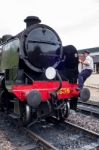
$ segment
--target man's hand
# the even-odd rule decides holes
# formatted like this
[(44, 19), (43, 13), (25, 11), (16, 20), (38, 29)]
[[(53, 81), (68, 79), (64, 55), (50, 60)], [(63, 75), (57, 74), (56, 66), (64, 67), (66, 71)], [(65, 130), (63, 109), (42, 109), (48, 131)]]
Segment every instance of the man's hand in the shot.
[(82, 63), (82, 61), (83, 60), (79, 59), (79, 63)]

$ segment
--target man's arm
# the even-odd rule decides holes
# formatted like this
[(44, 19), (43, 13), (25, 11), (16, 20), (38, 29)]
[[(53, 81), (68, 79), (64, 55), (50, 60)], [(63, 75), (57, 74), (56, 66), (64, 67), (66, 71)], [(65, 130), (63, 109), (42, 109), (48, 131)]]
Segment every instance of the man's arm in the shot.
[(80, 58), (79, 62), (87, 66), (89, 66), (89, 64), (90, 64), (88, 60), (82, 61)]

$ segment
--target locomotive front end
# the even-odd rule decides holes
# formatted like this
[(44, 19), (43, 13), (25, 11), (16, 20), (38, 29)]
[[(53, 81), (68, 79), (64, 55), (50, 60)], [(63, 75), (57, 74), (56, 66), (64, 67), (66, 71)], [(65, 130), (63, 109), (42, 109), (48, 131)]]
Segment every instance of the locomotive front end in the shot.
[[(4, 67), (2, 68), (5, 72), (4, 77), (2, 81), (2, 87), (1, 100), (0, 102), (4, 108), (6, 107), (12, 116), (20, 118), (25, 125), (29, 123), (37, 121), (39, 119), (50, 116), (55, 116), (59, 119), (63, 119), (67, 118), (69, 114), (70, 108), (72, 105), (74, 108), (74, 102), (76, 109), (78, 94), (79, 96), (79, 91), (77, 91), (77, 69), (78, 67), (76, 62), (78, 58), (75, 57), (77, 53), (74, 47), (69, 46), (69, 55), (67, 52), (64, 58), (63, 52), (64, 48), (63, 48), (61, 40), (56, 32), (52, 28), (48, 26), (43, 24), (39, 24), (41, 20), (37, 17), (31, 17), (26, 17), (25, 21), (27, 24), (27, 28), (23, 31), (10, 39), (3, 44), (3, 59), (2, 63)], [(74, 60), (75, 64), (68, 62)], [(11, 58), (13, 53), (14, 55), (13, 59)], [(66, 46), (65, 50), (68, 51), (68, 49)], [(13, 61), (15, 63), (12, 63), (12, 59)], [(61, 63), (62, 65), (64, 67), (61, 67)], [(74, 69), (75, 65), (77, 67)]]

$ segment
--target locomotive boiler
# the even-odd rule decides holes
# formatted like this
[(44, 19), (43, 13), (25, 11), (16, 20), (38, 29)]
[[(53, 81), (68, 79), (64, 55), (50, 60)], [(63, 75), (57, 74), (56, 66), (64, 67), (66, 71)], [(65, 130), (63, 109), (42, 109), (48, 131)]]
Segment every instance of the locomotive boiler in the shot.
[(26, 23), (26, 29), (21, 32), (15, 36), (8, 36), (1, 39), (1, 43), (0, 47), (1, 51), (1, 60), (0, 71), (1, 69), (0, 78), (0, 110), (5, 111), (12, 117), (21, 119), (22, 123), (26, 125), (30, 123), (49, 116), (55, 116), (59, 119), (64, 119), (68, 117), (70, 109), (76, 109), (78, 97), (79, 97), (79, 91), (77, 90), (78, 84), (77, 86), (78, 66), (78, 55), (77, 51), (75, 47), (71, 45), (67, 46), (62, 46), (62, 42), (55, 30), (48, 26), (40, 23), (42, 21), (37, 17), (33, 16), (29, 16), (24, 20)]

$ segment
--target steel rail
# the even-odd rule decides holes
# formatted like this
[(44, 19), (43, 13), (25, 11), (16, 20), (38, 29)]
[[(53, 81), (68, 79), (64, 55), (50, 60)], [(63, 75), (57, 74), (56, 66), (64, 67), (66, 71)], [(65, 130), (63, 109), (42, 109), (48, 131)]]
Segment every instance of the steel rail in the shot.
[(52, 144), (45, 140), (41, 137), (29, 129), (27, 128), (23, 128), (23, 131), (29, 135), (27, 136), (29, 136), (35, 141), (41, 145), (44, 149), (45, 150), (59, 150), (57, 148), (52, 145)]
[(99, 105), (98, 104), (94, 104), (94, 102), (88, 102), (78, 101), (78, 104), (83, 104), (89, 106), (93, 106), (99, 108)]
[[(72, 123), (69, 121), (66, 120), (61, 123), (66, 123), (66, 124), (79, 130), (81, 130), (87, 133), (97, 137), (98, 139), (99, 137), (99, 133), (97, 133), (93, 131), (80, 126), (74, 123)], [(57, 121), (55, 122), (59, 121), (58, 122), (60, 121), (56, 119), (58, 118), (54, 117), (52, 117), (49, 119), (51, 120), (51, 118), (52, 118), (52, 121)]]
[(93, 104), (88, 103), (78, 102), (77, 111), (81, 111), (80, 112), (89, 114), (94, 116), (98, 118), (99, 118), (99, 105)]
[(68, 125), (73, 127), (79, 130), (81, 130), (89, 134), (98, 138), (99, 138), (99, 133), (97, 133), (93, 131), (80, 126), (75, 124), (68, 121), (65, 121), (66, 125), (67, 123)]

